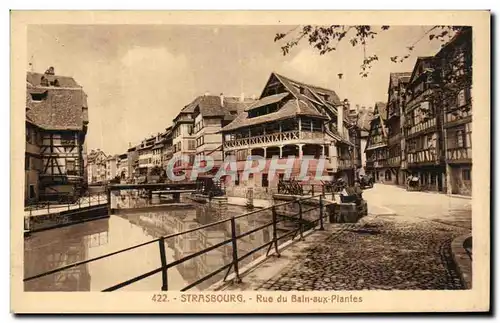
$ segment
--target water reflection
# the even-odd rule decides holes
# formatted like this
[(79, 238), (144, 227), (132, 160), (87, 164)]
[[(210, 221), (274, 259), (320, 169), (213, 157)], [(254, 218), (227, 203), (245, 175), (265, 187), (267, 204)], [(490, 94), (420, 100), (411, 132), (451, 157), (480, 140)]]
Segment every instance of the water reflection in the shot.
[[(134, 212), (130, 210), (123, 214), (114, 215), (109, 218), (36, 233), (25, 240), (25, 277), (41, 273), (75, 262), (109, 253), (160, 237), (194, 228), (248, 212), (245, 208), (237, 206), (222, 206), (210, 204), (195, 204), (189, 207), (170, 206), (151, 212)], [(161, 264), (158, 243), (153, 243), (127, 252), (70, 269), (25, 283), (25, 291), (99, 291), (159, 267)], [(216, 270), (232, 261), (232, 244), (225, 245), (169, 269), (168, 274), (168, 285), (170, 290), (179, 290)], [(166, 240), (167, 263), (177, 260), (231, 238), (231, 222), (227, 222), (171, 238)], [(237, 240), (238, 258), (272, 239), (272, 225)], [(236, 220), (236, 234), (238, 235), (270, 222), (272, 217), (269, 211), (263, 211)], [(161, 273), (128, 286), (122, 290), (157, 291), (162, 287)], [(224, 277), (225, 271), (194, 287), (193, 290), (202, 290)], [(266, 253), (268, 248), (264, 248), (243, 260), (240, 264), (240, 268)], [(279, 225), (279, 234), (294, 228), (286, 223)]]

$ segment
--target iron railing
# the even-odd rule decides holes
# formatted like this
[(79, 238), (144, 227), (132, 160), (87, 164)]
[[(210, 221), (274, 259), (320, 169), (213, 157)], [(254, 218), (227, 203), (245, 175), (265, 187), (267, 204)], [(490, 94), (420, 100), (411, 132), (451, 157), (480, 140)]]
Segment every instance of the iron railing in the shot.
[[(78, 266), (90, 263), (148, 245), (158, 243), (161, 266), (154, 269), (102, 290), (104, 292), (114, 291), (122, 288), (161, 272), (162, 276), (162, 291), (168, 290), (168, 270), (191, 259), (200, 256), (225, 245), (231, 244), (232, 252), (232, 261), (216, 269), (184, 287), (180, 291), (186, 291), (202, 283), (227, 269), (227, 271), (223, 279), (225, 282), (232, 268), (234, 275), (233, 282), (241, 282), (240, 265), (242, 261), (258, 251), (267, 247), (266, 258), (274, 247), (275, 255), (280, 256), (278, 246), (280, 241), (291, 236), (293, 241), (298, 235), (302, 241), (304, 237), (304, 231), (308, 228), (315, 229), (319, 221), (319, 230), (324, 230), (324, 194), (302, 198), (297, 198), (291, 201), (281, 203), (265, 208), (253, 211), (237, 216), (200, 226), (195, 228), (165, 236), (120, 250), (93, 258), (77, 262), (23, 279), (25, 283)], [(167, 240), (222, 224), (230, 221), (231, 237), (204, 249), (171, 262), (167, 261), (165, 245)], [(256, 247), (242, 255), (238, 251), (238, 241), (249, 235), (265, 229), (272, 226), (272, 239)], [(236, 220), (245, 217), (270, 210), (272, 214), (272, 220), (264, 224), (243, 233), (237, 233)], [(298, 224), (297, 228), (278, 237), (277, 224), (290, 219), (295, 220)], [(292, 205), (297, 202), (299, 211), (296, 213), (280, 215), (277, 209), (282, 206)], [(313, 210), (319, 210), (319, 216), (311, 221), (304, 219), (304, 214)], [(307, 200), (313, 200), (318, 201), (317, 205), (304, 209)]]
[(108, 203), (107, 198), (106, 192), (100, 192), (92, 193), (88, 192), (88, 194), (80, 195), (76, 201), (69, 201), (64, 197), (69, 194), (58, 193), (62, 198), (55, 202), (53, 201), (39, 202), (25, 207), (25, 216), (29, 216), (29, 217), (40, 214), (45, 214), (61, 212), (72, 210), (77, 210), (81, 208), (86, 208), (92, 206), (103, 205)]

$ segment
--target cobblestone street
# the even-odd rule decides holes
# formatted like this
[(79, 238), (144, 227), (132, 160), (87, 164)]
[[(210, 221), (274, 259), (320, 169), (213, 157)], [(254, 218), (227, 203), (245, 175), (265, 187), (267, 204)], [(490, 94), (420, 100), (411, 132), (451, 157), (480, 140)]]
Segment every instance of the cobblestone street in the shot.
[[(407, 192), (398, 188), (379, 186), (365, 192), (368, 203), (391, 208), (393, 214), (372, 214), (355, 224), (337, 224), (342, 228), (330, 235), (322, 242), (317, 243), (301, 252), (278, 274), (260, 286), (259, 290), (382, 290), (463, 289), (462, 282), (452, 260), (450, 244), (452, 239), (470, 231), (470, 201), (436, 194), (417, 193), (421, 198), (427, 195), (428, 199), (411, 199), (413, 192)], [(425, 205), (421, 205), (425, 200), (430, 201)]]

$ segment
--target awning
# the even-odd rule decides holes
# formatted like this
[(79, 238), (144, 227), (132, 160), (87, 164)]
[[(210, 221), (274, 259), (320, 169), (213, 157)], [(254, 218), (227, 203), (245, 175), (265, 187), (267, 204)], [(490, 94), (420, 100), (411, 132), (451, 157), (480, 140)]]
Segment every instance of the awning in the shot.
[(253, 109), (271, 104), (279, 102), (287, 96), (290, 94), (286, 91), (285, 93), (281, 93), (273, 95), (268, 96), (261, 99), (256, 102), (248, 107), (243, 111), (248, 111)]

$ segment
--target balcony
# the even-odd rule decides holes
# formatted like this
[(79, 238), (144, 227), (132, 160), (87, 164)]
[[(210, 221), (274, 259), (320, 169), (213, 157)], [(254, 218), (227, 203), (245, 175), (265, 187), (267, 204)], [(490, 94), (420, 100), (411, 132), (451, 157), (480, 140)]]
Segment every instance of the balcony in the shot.
[(261, 135), (227, 141), (224, 144), (224, 149), (239, 148), (246, 148), (254, 146), (259, 147), (275, 144), (285, 143), (290, 142), (301, 140), (310, 140), (315, 141), (324, 139), (324, 133), (320, 132), (310, 132), (295, 130), (290, 131), (268, 134)]
[(435, 149), (425, 149), (420, 151), (410, 152), (408, 153), (407, 158), (408, 165), (431, 164), (437, 164), (439, 161), (438, 156)]
[(436, 118), (432, 118), (432, 119), (427, 120), (411, 127), (408, 131), (407, 133), (408, 137), (412, 137), (417, 135), (421, 133), (425, 133), (431, 131), (436, 131)]
[(456, 162), (471, 162), (472, 158), (472, 148), (470, 147), (462, 147), (458, 148), (455, 148), (447, 149), (446, 153), (446, 157), (447, 161), (451, 163)]
[(384, 160), (378, 160), (374, 161), (373, 167), (376, 168), (381, 168), (388, 167), (388, 165), (387, 160), (383, 159)]
[(393, 156), (395, 157), (390, 157), (387, 162), (388, 166), (391, 167), (400, 167), (401, 165), (401, 156)]
[(337, 164), (337, 169), (340, 170), (347, 169), (351, 169), (354, 167), (353, 163), (351, 159), (343, 158), (344, 157), (339, 157), (338, 159), (337, 157), (338, 166)]
[(446, 112), (445, 121), (445, 127), (452, 127), (460, 124), (467, 123), (472, 121), (472, 114), (471, 110), (467, 110), (457, 109), (459, 110), (448, 111)]

